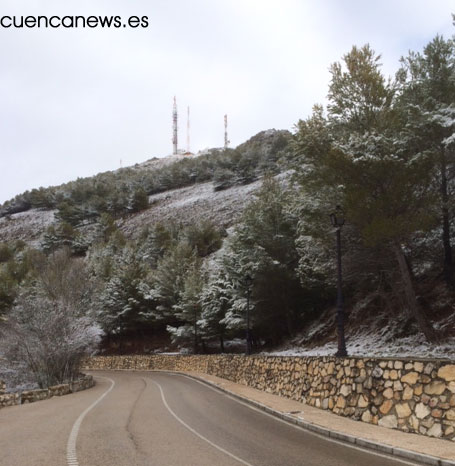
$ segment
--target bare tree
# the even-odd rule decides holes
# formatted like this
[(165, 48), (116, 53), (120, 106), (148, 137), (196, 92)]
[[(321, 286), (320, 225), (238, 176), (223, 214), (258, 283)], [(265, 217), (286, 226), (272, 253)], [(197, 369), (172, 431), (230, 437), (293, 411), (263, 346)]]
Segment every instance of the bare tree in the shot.
[(0, 352), (4, 357), (3, 365), (10, 370), (22, 371), (21, 380), (31, 379), (42, 388), (72, 380), (78, 376), (81, 359), (95, 351), (102, 332), (90, 311), (91, 293), (90, 278), (87, 273), (83, 261), (71, 259), (68, 251), (63, 250), (56, 253), (39, 266), (36, 279), (23, 290), (0, 330), (2, 337)]

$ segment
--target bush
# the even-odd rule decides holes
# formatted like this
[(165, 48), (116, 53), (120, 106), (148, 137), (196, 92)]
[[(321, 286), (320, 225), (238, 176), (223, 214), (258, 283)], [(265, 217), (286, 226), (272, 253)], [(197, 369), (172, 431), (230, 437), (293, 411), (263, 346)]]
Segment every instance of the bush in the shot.
[(35, 382), (42, 388), (73, 380), (77, 377), (81, 360), (95, 350), (102, 334), (90, 310), (93, 287), (83, 261), (79, 259), (71, 259), (69, 249), (61, 250), (50, 256), (35, 271), (36, 278), (24, 288), (0, 328), (1, 337), (0, 348), (2, 371), (8, 371), (16, 374), (16, 380), (22, 383)]
[(52, 300), (45, 296), (33, 296), (33, 294), (21, 295), (18, 303), (9, 315), (8, 320), (1, 330), (2, 340), (0, 350), (5, 360), (3, 364), (8, 371), (21, 372), (16, 377), (23, 382), (35, 382), (42, 388), (71, 381), (77, 378), (82, 359), (93, 352), (96, 348), (101, 335), (101, 330), (89, 316), (78, 316), (78, 312), (73, 306)]

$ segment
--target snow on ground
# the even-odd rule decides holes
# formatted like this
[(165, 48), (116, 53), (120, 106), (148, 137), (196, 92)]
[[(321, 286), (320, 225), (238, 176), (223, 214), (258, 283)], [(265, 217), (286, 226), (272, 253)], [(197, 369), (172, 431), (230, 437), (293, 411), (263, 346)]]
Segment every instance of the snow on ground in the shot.
[(48, 210), (32, 209), (27, 211), (0, 218), (0, 241), (22, 240), (32, 246), (36, 247), (39, 243), (41, 236), (50, 224), (51, 225), (54, 221), (54, 214), (55, 210)]
[(186, 224), (203, 220), (209, 220), (218, 225), (224, 227), (231, 226), (245, 206), (251, 199), (251, 194), (261, 186), (263, 181), (259, 180), (247, 185), (237, 186), (221, 191), (214, 191), (214, 186), (212, 182), (198, 184), (157, 194), (149, 197), (151, 207), (145, 211), (128, 217), (119, 222), (120, 229), (129, 236), (136, 236), (145, 225), (151, 225), (156, 222), (172, 220)]
[[(359, 302), (349, 311), (345, 329), (347, 353), (352, 356), (378, 357), (437, 358), (455, 360), (455, 312), (446, 313), (438, 317), (434, 316), (433, 328), (441, 335), (441, 341), (437, 343), (430, 343), (426, 341), (424, 335), (420, 332), (416, 323), (411, 319), (406, 311), (390, 313), (387, 309), (367, 309), (371, 304), (369, 298)], [(280, 356), (321, 356), (334, 355), (337, 351), (336, 318), (336, 312), (334, 308), (329, 308), (324, 311), (295, 337), (289, 340), (279, 347), (264, 354)], [(444, 298), (442, 294), (439, 298), (441, 303)]]
[[(127, 236), (134, 237), (138, 234), (145, 225), (152, 225), (156, 222), (174, 221), (185, 224), (196, 223), (202, 220), (209, 220), (220, 227), (229, 228), (234, 224), (245, 207), (252, 200), (252, 194), (262, 186), (262, 178), (247, 185), (240, 185), (219, 191), (215, 191), (213, 182), (202, 183), (182, 188), (166, 191), (149, 197), (150, 208), (137, 214), (126, 217), (118, 222), (118, 226)], [(274, 176), (278, 181), (284, 185), (288, 183), (292, 170)]]
[(224, 150), (223, 148), (208, 148), (203, 150), (202, 150), (195, 154), (191, 153), (189, 156), (185, 153), (180, 153), (173, 155), (169, 155), (162, 157), (155, 157), (141, 163), (138, 163), (132, 166), (127, 168), (137, 169), (141, 170), (145, 168), (151, 170), (160, 169), (167, 166), (184, 159), (189, 158), (193, 158), (198, 157), (204, 155), (208, 155), (216, 151), (220, 152)]
[[(438, 358), (455, 360), (455, 338), (451, 337), (438, 344), (428, 343), (421, 333), (406, 337), (396, 338), (390, 339), (384, 331), (384, 334), (356, 334), (347, 339), (346, 343), (347, 351), (350, 356), (375, 357), (400, 357), (423, 358)], [(289, 347), (263, 354), (281, 356), (321, 356), (334, 355), (337, 350), (337, 341), (333, 341), (314, 347), (299, 346)]]
[(189, 157), (180, 153), (176, 155), (170, 155), (162, 157), (155, 157), (144, 162), (136, 164), (132, 166), (127, 168), (137, 169), (141, 170), (145, 168), (151, 170), (160, 169), (164, 167), (172, 164), (178, 161)]

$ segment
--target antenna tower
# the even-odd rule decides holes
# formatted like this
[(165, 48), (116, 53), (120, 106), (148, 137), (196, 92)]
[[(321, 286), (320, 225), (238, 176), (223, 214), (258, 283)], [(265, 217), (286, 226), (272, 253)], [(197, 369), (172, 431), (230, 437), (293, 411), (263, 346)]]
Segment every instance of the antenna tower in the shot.
[(189, 155), (190, 151), (190, 108), (188, 105), (187, 110), (187, 152)]
[(173, 136), (172, 140), (173, 146), (173, 155), (177, 155), (178, 151), (178, 116), (177, 109), (176, 98), (174, 95), (173, 114)]
[(225, 115), (224, 116), (224, 130), (225, 128), (224, 135), (224, 147), (225, 149), (229, 147), (228, 146), (230, 142), (228, 138), (227, 126), (228, 126), (227, 114)]

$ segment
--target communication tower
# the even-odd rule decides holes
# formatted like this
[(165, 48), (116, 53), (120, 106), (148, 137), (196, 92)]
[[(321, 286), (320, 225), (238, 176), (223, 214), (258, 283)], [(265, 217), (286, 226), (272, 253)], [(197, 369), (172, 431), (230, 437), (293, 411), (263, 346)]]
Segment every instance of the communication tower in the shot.
[(228, 126), (227, 114), (225, 114), (224, 117), (224, 130), (225, 128), (224, 135), (224, 147), (225, 149), (229, 147), (228, 146), (230, 142), (228, 138), (227, 126)]
[(178, 151), (178, 114), (177, 109), (176, 98), (174, 95), (173, 114), (173, 136), (172, 140), (173, 146), (173, 155), (177, 155)]
[(190, 154), (190, 108), (188, 105), (187, 110), (187, 153)]

